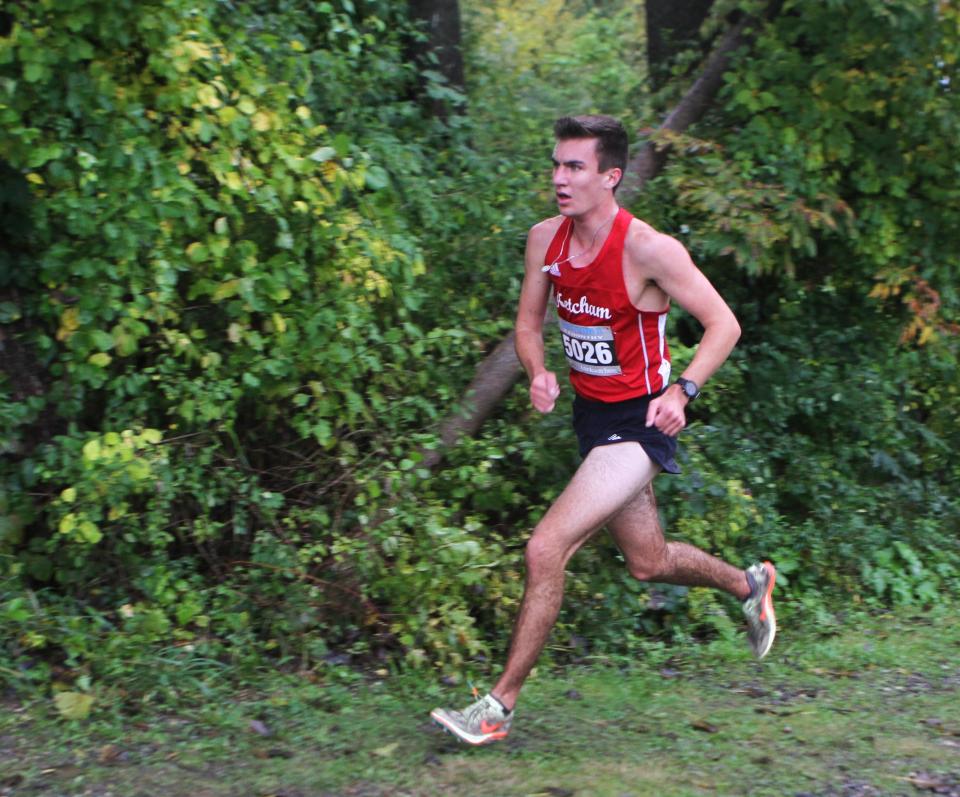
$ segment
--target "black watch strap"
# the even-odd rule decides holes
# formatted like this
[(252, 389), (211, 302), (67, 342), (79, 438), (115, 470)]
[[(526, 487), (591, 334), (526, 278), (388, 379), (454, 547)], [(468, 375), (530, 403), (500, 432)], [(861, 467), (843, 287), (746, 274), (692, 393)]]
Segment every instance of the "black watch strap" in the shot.
[(681, 388), (688, 400), (688, 403), (693, 401), (700, 396), (699, 386), (694, 382), (683, 377), (679, 377), (676, 382)]

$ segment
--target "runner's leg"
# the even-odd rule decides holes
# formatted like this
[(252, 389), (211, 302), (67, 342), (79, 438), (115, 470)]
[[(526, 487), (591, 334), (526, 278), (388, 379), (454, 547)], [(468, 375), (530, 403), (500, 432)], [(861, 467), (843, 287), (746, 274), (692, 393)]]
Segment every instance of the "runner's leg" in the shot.
[(743, 601), (750, 594), (745, 572), (687, 543), (665, 541), (659, 521), (652, 484), (647, 484), (606, 525), (624, 556), (631, 574), (640, 580), (691, 586), (706, 586), (724, 590)]
[(562, 601), (566, 564), (577, 550), (612, 517), (621, 512), (652, 480), (659, 469), (638, 443), (628, 442), (593, 448), (565, 489), (535, 528), (526, 548), (526, 585), (505, 669), (492, 692), (508, 709), (513, 707), (524, 681), (541, 653), (557, 617)]

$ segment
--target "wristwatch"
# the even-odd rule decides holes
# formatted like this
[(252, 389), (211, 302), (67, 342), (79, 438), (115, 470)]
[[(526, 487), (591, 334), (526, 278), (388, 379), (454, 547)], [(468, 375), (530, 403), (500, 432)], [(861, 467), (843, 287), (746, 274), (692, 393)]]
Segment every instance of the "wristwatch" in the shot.
[(693, 381), (680, 376), (676, 381), (676, 382), (681, 388), (688, 400), (688, 403), (693, 402), (700, 394), (699, 386)]

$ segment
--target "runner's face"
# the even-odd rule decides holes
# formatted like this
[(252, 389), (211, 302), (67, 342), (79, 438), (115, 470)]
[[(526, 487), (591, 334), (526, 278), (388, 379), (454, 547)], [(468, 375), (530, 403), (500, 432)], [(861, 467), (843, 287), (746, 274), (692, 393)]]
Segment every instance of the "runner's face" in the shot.
[(553, 153), (553, 185), (560, 214), (566, 216), (582, 216), (609, 198), (619, 170), (613, 169), (600, 173), (596, 149), (597, 142), (595, 138), (558, 140)]

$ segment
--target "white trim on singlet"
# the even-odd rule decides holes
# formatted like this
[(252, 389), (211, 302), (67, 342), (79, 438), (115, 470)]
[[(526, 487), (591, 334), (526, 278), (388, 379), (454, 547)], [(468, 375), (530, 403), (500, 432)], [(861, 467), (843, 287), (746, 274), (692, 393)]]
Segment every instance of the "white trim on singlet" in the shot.
[(644, 361), (644, 376), (647, 392), (649, 396), (652, 392), (649, 376), (649, 360), (643, 324), (643, 315), (642, 311), (638, 311), (637, 319)]
[(659, 317), (658, 326), (658, 330), (660, 337), (660, 344), (659, 349), (661, 362), (658, 370), (661, 376), (664, 388), (666, 388), (669, 382), (671, 371), (671, 363), (665, 355), (666, 334), (665, 333), (668, 312), (664, 312)]

